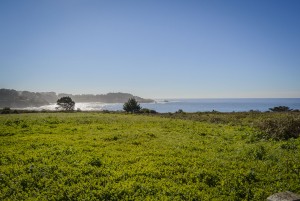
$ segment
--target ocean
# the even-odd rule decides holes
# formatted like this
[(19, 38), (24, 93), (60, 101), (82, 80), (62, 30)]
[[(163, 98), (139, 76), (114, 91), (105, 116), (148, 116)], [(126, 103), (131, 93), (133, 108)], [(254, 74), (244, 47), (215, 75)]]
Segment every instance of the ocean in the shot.
[[(208, 111), (231, 112), (238, 112), (254, 110), (267, 111), (271, 108), (277, 106), (287, 106), (293, 109), (300, 109), (300, 98), (244, 98), (242, 99), (171, 99), (157, 100), (153, 103), (140, 103), (141, 107), (155, 110), (160, 113), (175, 112), (180, 109), (186, 112), (203, 112)], [(123, 103), (97, 103), (93, 102), (91, 103), (76, 103), (75, 109), (79, 108), (83, 111), (94, 111), (109, 110), (113, 111), (122, 110)], [(46, 106), (36, 107), (29, 107), (24, 109), (35, 110), (55, 110), (56, 104), (51, 104)]]

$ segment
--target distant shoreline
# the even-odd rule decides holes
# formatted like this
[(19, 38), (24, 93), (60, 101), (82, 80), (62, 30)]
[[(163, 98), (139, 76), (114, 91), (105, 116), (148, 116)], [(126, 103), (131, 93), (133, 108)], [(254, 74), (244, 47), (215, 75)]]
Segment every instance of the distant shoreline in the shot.
[[(285, 99), (181, 99), (155, 100), (149, 103), (140, 103), (141, 107), (149, 109), (154, 110), (160, 113), (166, 113), (170, 112), (173, 113), (179, 110), (190, 113), (201, 112), (242, 112), (255, 111), (264, 112), (269, 110), (269, 108), (280, 106), (286, 106), (294, 110), (300, 110), (300, 99), (293, 98)], [(76, 102), (75, 106), (75, 110), (88, 111), (123, 111), (123, 103), (114, 103), (92, 102)], [(53, 111), (58, 106), (54, 103), (52, 104), (46, 105), (38, 107), (25, 107), (27, 108), (10, 107), (13, 109), (38, 110), (36, 111), (49, 110)]]
[(57, 94), (54, 92), (37, 92), (21, 91), (17, 91), (13, 89), (0, 89), (0, 108), (7, 107), (16, 108), (39, 107), (47, 105), (51, 105), (51, 103), (55, 103), (59, 98), (67, 96), (77, 103), (95, 102), (112, 103), (122, 103), (126, 102), (130, 98), (135, 98), (138, 102), (143, 103), (150, 103), (155, 101), (151, 99), (146, 99), (127, 93), (117, 92), (119, 93), (97, 94), (98, 95), (88, 94), (76, 95), (63, 93)]

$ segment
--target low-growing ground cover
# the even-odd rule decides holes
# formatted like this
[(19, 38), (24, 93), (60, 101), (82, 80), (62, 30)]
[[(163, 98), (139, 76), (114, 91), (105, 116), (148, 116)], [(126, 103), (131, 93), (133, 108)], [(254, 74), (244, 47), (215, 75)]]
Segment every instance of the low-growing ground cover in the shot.
[(277, 192), (289, 190), (300, 194), (300, 139), (278, 140), (260, 138), (260, 131), (251, 125), (250, 120), (259, 116), (248, 116), (240, 122), (217, 122), (226, 119), (221, 116), (215, 116), (215, 121), (202, 121), (194, 117), (185, 119), (156, 116), (117, 114), (83, 113), (45, 113), (0, 115), (0, 200), (264, 200), (270, 195)]

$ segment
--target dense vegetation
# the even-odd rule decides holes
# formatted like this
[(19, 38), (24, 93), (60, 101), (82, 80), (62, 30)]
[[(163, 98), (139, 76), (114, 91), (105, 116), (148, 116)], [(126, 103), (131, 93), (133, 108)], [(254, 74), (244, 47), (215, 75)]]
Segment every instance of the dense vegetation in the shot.
[(139, 103), (133, 98), (129, 98), (131, 99), (128, 99), (128, 101), (124, 103), (123, 108), (124, 111), (132, 113), (139, 113), (141, 109), (141, 107)]
[(300, 112), (296, 110), (292, 112), (261, 112), (257, 111), (249, 112), (225, 113), (215, 112), (204, 112), (190, 113), (186, 113), (181, 110), (178, 111), (180, 112), (172, 113), (159, 114), (160, 116), (170, 118), (181, 119), (212, 123), (217, 124), (223, 124), (245, 126), (255, 128), (260, 131), (257, 135), (260, 139), (264, 139), (285, 140), (292, 138), (298, 138), (300, 135)]
[(289, 190), (300, 194), (300, 138), (291, 137), (280, 139), (269, 136), (264, 128), (258, 126), (269, 121), (276, 121), (280, 122), (286, 119), (292, 120), (296, 129), (299, 119), (299, 113), (232, 113), (228, 114), (220, 113), (201, 113), (187, 114), (183, 112), (174, 114), (156, 114), (144, 115), (75, 112), (73, 113), (52, 113), (10, 114), (0, 115), (0, 200), (22, 200), (26, 199), (39, 200), (165, 200), (264, 200), (270, 195), (277, 192)]
[(57, 103), (58, 107), (56, 108), (68, 111), (73, 111), (75, 108), (75, 102), (69, 97), (61, 97), (61, 98), (57, 100)]

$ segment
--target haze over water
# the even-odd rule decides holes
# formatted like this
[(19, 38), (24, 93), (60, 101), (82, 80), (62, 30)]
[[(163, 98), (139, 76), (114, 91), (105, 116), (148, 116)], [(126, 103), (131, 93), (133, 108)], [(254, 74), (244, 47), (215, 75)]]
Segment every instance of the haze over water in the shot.
[[(181, 109), (186, 112), (196, 112), (213, 111), (213, 110), (221, 112), (235, 112), (255, 110), (263, 111), (267, 111), (271, 108), (277, 106), (287, 106), (293, 109), (300, 109), (300, 98), (289, 98), (267, 99), (252, 99), (247, 99), (177, 99), (157, 100), (153, 103), (145, 103), (139, 104), (144, 108), (152, 109), (158, 112), (162, 113), (171, 112), (175, 112)], [(76, 103), (75, 108), (79, 108), (83, 111), (99, 111), (106, 110), (115, 111), (122, 110), (123, 103), (96, 103)], [(46, 105), (48, 106), (24, 108), (26, 109), (39, 110), (47, 109), (45, 110), (55, 110), (56, 104)]]

